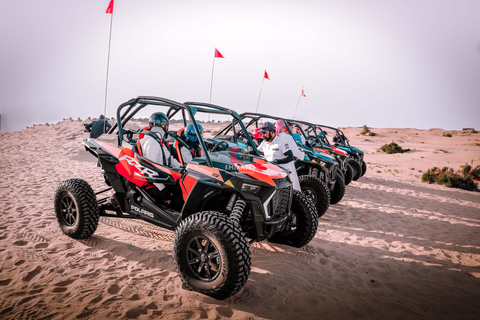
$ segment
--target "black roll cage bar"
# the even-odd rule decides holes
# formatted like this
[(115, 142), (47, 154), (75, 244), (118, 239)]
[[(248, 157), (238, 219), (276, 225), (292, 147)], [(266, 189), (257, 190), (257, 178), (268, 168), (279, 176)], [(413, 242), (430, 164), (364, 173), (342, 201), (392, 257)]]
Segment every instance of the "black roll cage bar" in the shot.
[[(114, 124), (108, 132), (110, 134), (114, 132), (118, 128), (118, 144), (121, 146), (124, 133), (124, 125), (136, 114), (142, 109), (148, 105), (153, 105), (170, 107), (166, 114), (169, 119), (171, 118), (181, 111), (183, 118), (184, 126), (188, 125), (187, 124), (186, 114), (187, 112), (193, 124), (208, 166), (212, 167), (213, 165), (209, 153), (195, 119), (195, 114), (200, 111), (204, 113), (221, 114), (230, 115), (235, 119), (231, 122), (237, 120), (237, 122), (240, 118), (236, 112), (227, 108), (205, 103), (195, 102), (187, 102), (183, 104), (169, 99), (159, 97), (147, 96), (140, 96), (121, 104), (117, 109), (117, 123)], [(253, 142), (250, 137), (247, 137), (253, 149), (257, 155), (260, 155)], [(240, 121), (243, 131), (247, 132), (245, 127), (241, 121)], [(127, 108), (122, 114), (122, 111), (126, 106)]]
[[(257, 156), (261, 156), (246, 128), (242, 121), (241, 117), (238, 113), (233, 110), (220, 106), (209, 103), (197, 102), (193, 102), (189, 101), (183, 103), (186, 105), (195, 108), (204, 112), (221, 114), (222, 113), (231, 115), (233, 118), (232, 122), (226, 127), (230, 128), (231, 126), (234, 133), (234, 143), (238, 143), (235, 126), (238, 122), (245, 134), (245, 136), (251, 146), (253, 150)], [(219, 110), (215, 112), (205, 108), (211, 108), (217, 110)], [(224, 130), (219, 131), (215, 136), (224, 131)], [(219, 113), (218, 111), (223, 111)]]

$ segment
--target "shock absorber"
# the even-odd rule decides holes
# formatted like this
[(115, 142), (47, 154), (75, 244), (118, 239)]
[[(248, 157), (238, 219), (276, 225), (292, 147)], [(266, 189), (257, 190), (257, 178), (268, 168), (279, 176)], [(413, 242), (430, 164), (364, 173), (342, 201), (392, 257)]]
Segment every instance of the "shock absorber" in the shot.
[(230, 218), (235, 224), (240, 225), (240, 221), (243, 211), (244, 210), (246, 206), (246, 202), (244, 200), (240, 199), (238, 199), (235, 204), (230, 214)]

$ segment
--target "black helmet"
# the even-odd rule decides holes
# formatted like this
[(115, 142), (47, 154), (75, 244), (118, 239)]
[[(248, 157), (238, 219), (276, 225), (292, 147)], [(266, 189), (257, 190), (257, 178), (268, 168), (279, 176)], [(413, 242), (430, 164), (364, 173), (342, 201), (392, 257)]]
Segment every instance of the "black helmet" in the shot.
[(149, 119), (149, 124), (150, 128), (156, 127), (160, 127), (164, 129), (166, 135), (168, 133), (169, 121), (167, 117), (164, 113), (160, 112), (158, 112), (152, 114)]

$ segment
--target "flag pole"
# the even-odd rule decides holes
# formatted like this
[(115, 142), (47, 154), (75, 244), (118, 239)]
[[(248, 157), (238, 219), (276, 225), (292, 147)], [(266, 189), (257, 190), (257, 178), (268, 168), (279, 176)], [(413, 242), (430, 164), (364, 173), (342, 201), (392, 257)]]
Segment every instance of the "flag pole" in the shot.
[[(105, 96), (104, 111), (104, 115), (106, 118), (106, 112), (107, 98), (108, 86), (109, 66), (110, 53), (111, 43), (112, 28), (113, 20), (113, 9), (112, 7), (111, 19), (110, 28), (109, 39), (109, 43), (107, 60), (107, 64), (106, 81)], [(104, 127), (103, 132), (107, 131), (106, 130), (106, 120), (104, 120)]]
[(257, 113), (258, 111), (259, 103), (263, 87), (263, 82), (264, 84), (265, 77), (263, 77), (260, 91), (257, 103), (256, 112)]
[(295, 119), (295, 115), (299, 104), (300, 99), (303, 93), (304, 88), (302, 85), (302, 92), (299, 96), (295, 109), (293, 116), (292, 120), (293, 119)]
[(211, 103), (212, 92), (213, 84), (214, 69), (215, 59), (215, 55), (214, 55), (212, 67), (211, 83), (210, 94), (209, 103)]
[[(213, 84), (214, 68), (215, 60), (216, 56), (215, 58), (215, 53), (214, 51), (214, 55), (212, 67), (211, 83), (210, 92), (209, 103), (211, 103), (212, 92)], [(210, 120), (210, 113), (208, 113), (208, 123)]]

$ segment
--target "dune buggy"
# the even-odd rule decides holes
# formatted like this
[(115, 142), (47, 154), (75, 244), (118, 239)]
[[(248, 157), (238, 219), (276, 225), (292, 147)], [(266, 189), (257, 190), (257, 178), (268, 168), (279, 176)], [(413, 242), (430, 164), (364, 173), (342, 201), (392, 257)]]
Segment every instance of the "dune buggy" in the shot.
[[(339, 165), (335, 159), (331, 156), (317, 151), (312, 148), (302, 148), (306, 155), (304, 159), (295, 159), (295, 165), (299, 179), (301, 189), (315, 205), (319, 216), (322, 216), (328, 209), (332, 198), (340, 200), (343, 196), (345, 192), (345, 187), (343, 177), (338, 170)], [(251, 140), (253, 130), (261, 127), (263, 122), (274, 122), (283, 118), (257, 113), (244, 113), (240, 115), (241, 119), (226, 125), (226, 127), (220, 130), (214, 137), (214, 141), (224, 141), (230, 146), (237, 146), (241, 148), (245, 148), (245, 141)], [(236, 127), (241, 125), (250, 130), (246, 132), (237, 130)], [(190, 105), (205, 104), (190, 102), (185, 103)], [(290, 129), (287, 124), (287, 128), (291, 134)], [(335, 186), (340, 185), (339, 189)]]
[[(87, 182), (81, 179), (71, 179), (61, 182), (57, 189), (55, 197), (55, 213), (62, 232), (75, 239), (89, 238), (97, 228), (99, 217), (141, 219), (161, 227), (175, 231), (173, 254), (177, 272), (187, 288), (221, 300), (238, 292), (246, 283), (251, 267), (250, 243), (265, 240), (300, 247), (308, 243), (315, 235), (318, 224), (318, 213), (305, 195), (293, 189), (288, 175), (282, 168), (261, 159), (253, 141), (246, 139), (247, 149), (222, 150), (221, 145), (226, 143), (203, 139), (198, 125), (199, 119), (208, 114), (241, 123), (239, 116), (234, 111), (223, 108), (207, 107), (193, 107), (163, 98), (142, 96), (123, 103), (117, 110), (117, 122), (109, 131), (96, 139), (87, 139), (83, 141), (86, 150), (98, 158), (104, 179), (109, 188), (95, 193)], [(163, 111), (170, 120), (170, 127), (186, 127), (188, 122), (193, 124), (197, 135), (201, 155), (183, 166), (176, 168), (154, 162), (142, 156), (138, 146), (143, 134), (147, 134), (142, 118), (150, 115), (149, 111)], [(174, 156), (180, 144), (171, 145), (166, 143)], [(170, 137), (178, 137), (176, 130), (168, 131)], [(113, 193), (101, 198), (104, 192)], [(242, 131), (246, 132), (246, 128), (241, 124)]]
[[(333, 127), (322, 125), (314, 125), (315, 131), (308, 134), (311, 138), (324, 145), (334, 147), (338, 149), (342, 150), (348, 153), (350, 157), (349, 163), (352, 167), (354, 172), (352, 178), (355, 182), (357, 180), (366, 173), (367, 168), (366, 164), (364, 160), (364, 152), (350, 145), (348, 140), (344, 134), (340, 129)], [(329, 140), (327, 136), (330, 131), (332, 140), (337, 135), (337, 141), (332, 145)]]
[[(317, 151), (328, 154), (334, 157), (339, 164), (339, 168), (344, 177), (345, 185), (348, 185), (352, 181), (353, 175), (353, 169), (349, 163), (350, 158), (347, 152), (334, 146), (324, 144), (317, 136), (315, 130), (315, 125), (311, 123), (304, 121), (289, 119), (288, 122), (291, 128), (292, 127), (300, 128), (298, 133), (296, 129), (293, 135), (298, 145), (302, 147), (312, 148)], [(334, 199), (332, 195), (332, 204), (337, 203), (341, 199)], [(333, 194), (339, 195), (338, 191)]]

